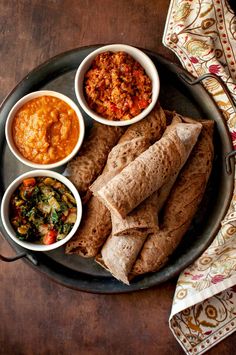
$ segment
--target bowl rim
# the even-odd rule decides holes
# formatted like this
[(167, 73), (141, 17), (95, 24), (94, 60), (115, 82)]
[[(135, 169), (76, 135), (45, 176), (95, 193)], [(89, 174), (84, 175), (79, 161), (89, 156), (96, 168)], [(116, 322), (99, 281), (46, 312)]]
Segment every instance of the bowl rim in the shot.
[[(60, 173), (49, 170), (32, 170), (22, 174), (12, 181), (4, 193), (1, 203), (1, 217), (3, 225), (10, 238), (16, 243), (22, 247), (31, 250), (36, 251), (40, 251), (44, 252), (56, 249), (62, 246), (72, 238), (79, 226), (82, 218), (82, 204), (80, 196), (78, 191), (72, 182), (66, 177)], [(51, 177), (63, 183), (70, 190), (74, 197), (76, 201), (77, 205), (77, 218), (75, 223), (70, 233), (66, 237), (61, 240), (49, 245), (37, 244), (30, 242), (21, 241), (15, 236), (15, 232), (13, 228), (9, 219), (9, 204), (11, 196), (24, 179), (28, 177), (41, 177), (39, 176)]]
[[(75, 76), (74, 84), (76, 97), (80, 105), (85, 112), (94, 120), (106, 125), (113, 126), (125, 126), (130, 125), (139, 121), (147, 116), (151, 112), (155, 105), (158, 99), (160, 90), (160, 80), (158, 72), (156, 67), (151, 58), (139, 48), (130, 45), (124, 44), (110, 44), (108, 45), (102, 46), (96, 49), (87, 55), (82, 61), (77, 69)], [(144, 109), (139, 115), (135, 116), (131, 119), (122, 121), (112, 121), (107, 119), (100, 116), (95, 112), (90, 109), (87, 103), (83, 93), (83, 88), (84, 74), (88, 69), (93, 59), (99, 54), (107, 50), (114, 51), (124, 51), (133, 56), (136, 61), (145, 61), (145, 65), (141, 64), (144, 69), (148, 68), (152, 73), (151, 77), (149, 74), (149, 76), (152, 82), (152, 101), (147, 108)]]
[[(82, 145), (84, 139), (85, 131), (85, 125), (83, 116), (81, 111), (73, 100), (67, 96), (59, 92), (52, 90), (37, 90), (29, 93), (20, 98), (13, 106), (8, 114), (5, 125), (5, 135), (7, 143), (9, 148), (13, 154), (19, 161), (28, 166), (32, 168), (39, 169), (51, 169), (59, 167), (65, 164), (75, 156)], [(50, 96), (55, 97), (60, 99), (69, 105), (75, 112), (78, 119), (80, 131), (79, 132), (79, 137), (77, 142), (71, 153), (64, 158), (54, 163), (47, 164), (43, 164), (35, 163), (24, 157), (19, 151), (15, 145), (13, 139), (11, 129), (12, 125), (15, 115), (20, 108), (27, 102), (41, 96)]]

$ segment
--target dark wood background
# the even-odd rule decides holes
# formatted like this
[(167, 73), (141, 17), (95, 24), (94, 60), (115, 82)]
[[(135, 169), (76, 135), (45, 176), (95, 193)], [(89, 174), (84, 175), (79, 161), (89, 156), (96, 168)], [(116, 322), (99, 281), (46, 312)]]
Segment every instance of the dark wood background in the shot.
[[(25, 354), (23, 355), (36, 354), (143, 354), (183, 354), (183, 350), (174, 338), (168, 326), (168, 321), (175, 287), (176, 279), (157, 287), (144, 291), (119, 295), (99, 295), (80, 292), (65, 288), (53, 282), (29, 268), (22, 260), (9, 264), (0, 262), (0, 355)], [(162, 45), (162, 36), (169, 3), (169, 0), (40, 0), (0, 0), (0, 97), (1, 101), (29, 71), (49, 58), (64, 51), (86, 45), (104, 43), (126, 43), (155, 51), (176, 62), (176, 57)], [(234, 354), (235, 333), (208, 352), (208, 354)], [(14, 254), (7, 242), (0, 238), (0, 252), (5, 255)]]

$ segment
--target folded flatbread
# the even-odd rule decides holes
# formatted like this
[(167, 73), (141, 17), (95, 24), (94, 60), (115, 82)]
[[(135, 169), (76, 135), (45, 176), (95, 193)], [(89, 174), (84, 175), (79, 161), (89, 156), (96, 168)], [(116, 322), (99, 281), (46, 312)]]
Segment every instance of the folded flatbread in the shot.
[[(168, 258), (177, 246), (188, 229), (201, 201), (208, 181), (212, 166), (214, 152), (213, 145), (213, 121), (201, 121), (203, 128), (198, 140), (187, 162), (179, 175), (163, 210), (162, 218), (159, 231), (148, 236), (144, 244), (140, 254), (133, 267), (130, 277), (148, 272), (153, 272), (158, 270), (167, 262)], [(189, 119), (182, 119), (189, 122)]]
[[(96, 257), (96, 261), (107, 270), (116, 278), (124, 283), (129, 284), (129, 274), (148, 235), (158, 232), (158, 213), (168, 195), (173, 182), (171, 181), (160, 189), (160, 191), (153, 192), (153, 194), (137, 207), (138, 210), (132, 218), (135, 228), (131, 228), (131, 224), (127, 225), (130, 227), (125, 230), (124, 234), (115, 235), (112, 233), (107, 240), (101, 250), (101, 254)], [(140, 218), (140, 222), (136, 224), (137, 218)]]
[[(129, 127), (121, 137), (117, 146), (113, 148), (108, 157), (107, 162), (102, 174), (91, 186), (91, 190), (95, 191), (112, 178), (157, 140), (161, 137), (166, 126), (165, 116), (164, 112), (158, 103), (151, 113), (143, 120)], [(92, 196), (84, 210), (82, 222), (78, 230), (72, 239), (66, 244), (66, 253), (68, 254), (75, 253), (84, 257), (95, 257), (111, 232), (112, 226), (110, 213), (106, 207), (94, 196)]]
[(98, 123), (94, 123), (77, 156), (68, 163), (66, 170), (64, 174), (72, 181), (78, 190), (82, 199), (83, 204), (87, 202), (91, 195), (91, 191), (89, 191), (89, 187), (101, 172), (105, 165), (107, 160), (108, 155), (111, 150), (115, 145), (124, 131), (124, 127), (118, 127), (106, 126)]
[[(148, 231), (150, 234), (156, 226), (157, 214), (153, 213), (153, 199), (152, 195), (144, 201), (125, 217), (123, 219), (118, 215), (113, 213), (111, 214), (112, 222), (112, 235), (129, 235), (138, 231)], [(154, 195), (158, 198), (158, 204), (160, 208), (161, 208), (170, 191), (171, 188), (178, 174), (175, 174), (168, 182), (163, 189), (158, 191), (158, 194)], [(175, 124), (182, 122), (181, 118), (176, 115), (172, 118), (172, 123), (165, 129), (164, 136), (171, 130), (172, 130)], [(154, 200), (156, 199), (154, 196)]]
[[(75, 253), (84, 257), (93, 257), (97, 255), (98, 251), (101, 247), (111, 232), (112, 226), (110, 211), (102, 203), (96, 196), (92, 196), (84, 208), (84, 212), (81, 224), (72, 239), (66, 244), (66, 253), (68, 254)], [(110, 156), (108, 164), (113, 168), (110, 171), (107, 167), (105, 172), (99, 178), (99, 180), (95, 186), (100, 185), (103, 181), (107, 181), (110, 175), (114, 176), (116, 169), (120, 172), (120, 169), (134, 159), (151, 145), (148, 140), (144, 138), (136, 138), (129, 142), (129, 147), (122, 143), (122, 149), (119, 150), (122, 156), (123, 152), (129, 152), (129, 155), (125, 155), (124, 159), (120, 159), (118, 158), (113, 160)], [(116, 154), (111, 153), (112, 158), (116, 158)]]
[(102, 174), (100, 175), (90, 187), (90, 191), (95, 192), (98, 190), (106, 183), (123, 170), (124, 166), (125, 167), (143, 152), (148, 149), (151, 143), (149, 139), (145, 137), (138, 137), (121, 143), (119, 142), (111, 151), (108, 156), (107, 162)]
[(129, 127), (126, 131), (121, 137), (118, 143), (112, 150), (109, 154), (106, 165), (101, 176), (99, 176), (91, 186), (90, 189), (94, 194), (96, 192), (109, 181), (120, 172), (151, 145), (161, 138), (165, 130), (166, 126), (166, 121), (165, 114), (163, 110), (158, 102), (150, 114), (143, 120), (136, 123)]
[[(129, 274), (147, 237), (150, 235), (158, 233), (159, 228), (158, 223), (158, 214), (170, 192), (180, 170), (186, 161), (189, 154), (186, 154), (179, 168), (158, 191), (155, 192), (123, 219), (116, 214), (111, 213), (112, 219), (112, 233), (109, 237), (101, 250), (101, 254), (95, 260), (112, 273), (113, 276), (124, 283), (129, 284)], [(177, 117), (172, 120), (172, 124), (165, 131), (164, 136), (168, 135), (172, 131), (173, 131), (181, 119)], [(188, 124), (185, 124), (187, 130)]]
[(189, 124), (183, 123), (178, 123), (163, 136), (160, 140), (155, 143), (148, 149), (140, 155), (117, 175), (97, 191), (94, 193), (101, 201), (109, 209), (111, 213), (116, 214), (120, 217), (123, 218), (148, 197), (164, 185), (170, 177), (176, 174), (188, 157), (192, 148), (196, 142), (202, 127), (200, 123)]
[(84, 207), (83, 215), (81, 223), (76, 233), (70, 241), (66, 245), (65, 254), (77, 254), (84, 257), (94, 257), (97, 253), (103, 243), (105, 238), (110, 234), (112, 226), (110, 212), (96, 197), (92, 196), (88, 202)]

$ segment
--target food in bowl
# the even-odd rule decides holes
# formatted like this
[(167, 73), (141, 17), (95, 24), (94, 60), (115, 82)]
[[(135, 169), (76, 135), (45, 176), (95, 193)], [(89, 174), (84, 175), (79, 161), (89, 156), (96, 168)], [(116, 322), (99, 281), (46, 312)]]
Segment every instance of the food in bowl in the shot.
[(152, 100), (152, 83), (149, 77), (146, 73), (144, 69), (132, 56), (125, 52), (121, 51), (115, 52), (107, 51), (97, 55), (92, 62), (91, 66), (85, 75), (84, 84), (84, 90), (85, 98), (90, 108), (98, 114), (109, 120), (118, 121), (129, 120), (138, 115), (147, 107), (148, 107)]
[(74, 196), (64, 183), (52, 177), (38, 176), (34, 177), (26, 177), (13, 193), (10, 200), (10, 221), (12, 226), (16, 233), (16, 236), (19, 240), (24, 241), (47, 245), (52, 244), (65, 238), (70, 232), (76, 222), (77, 216), (77, 204)]
[[(76, 72), (74, 84), (75, 92), (77, 100), (79, 104), (88, 116), (94, 120), (108, 126), (126, 126), (131, 125), (141, 120), (147, 116), (152, 110), (157, 102), (160, 90), (160, 82), (158, 72), (156, 66), (150, 57), (143, 51), (139, 49), (129, 45), (123, 44), (112, 44), (100, 47), (94, 50), (85, 57), (79, 65)], [(115, 53), (119, 52), (123, 52), (127, 54), (133, 58), (133, 60), (140, 64), (151, 83), (151, 91), (150, 102), (146, 108), (142, 109), (140, 113), (130, 118), (122, 119), (113, 118), (113, 114), (111, 118), (112, 119), (104, 117), (104, 115), (93, 110), (89, 105), (86, 97), (85, 86), (85, 74), (93, 67), (91, 67), (94, 60), (98, 55), (106, 52)]]
[(62, 160), (72, 152), (78, 141), (80, 130), (79, 122), (75, 111), (64, 101), (57, 97), (44, 95), (44, 96), (37, 97), (23, 104), (23, 105), (15, 114), (12, 125), (12, 134), (14, 143), (24, 158), (34, 163), (41, 164), (51, 164)]

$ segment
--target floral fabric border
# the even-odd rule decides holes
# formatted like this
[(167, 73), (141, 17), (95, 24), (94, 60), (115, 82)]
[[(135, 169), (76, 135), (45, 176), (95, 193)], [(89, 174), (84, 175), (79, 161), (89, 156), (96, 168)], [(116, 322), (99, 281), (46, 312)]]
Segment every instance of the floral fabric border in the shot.
[[(236, 17), (225, 0), (172, 0), (170, 6), (163, 37), (163, 44), (175, 52), (182, 64), (193, 76), (198, 77), (206, 73), (210, 73), (217, 74), (224, 81), (228, 88), (232, 97), (236, 100)], [(236, 114), (223, 89), (219, 83), (214, 79), (206, 79), (204, 82), (205, 87), (211, 94), (224, 115), (231, 133), (234, 146), (236, 145)]]
[[(220, 231), (211, 245), (195, 263), (190, 266), (180, 275), (177, 285), (169, 322), (171, 330), (187, 354), (201, 354), (236, 330), (236, 287), (232, 287), (236, 284), (236, 189), (228, 212), (222, 224)], [(236, 103), (236, 17), (225, 0), (171, 0), (162, 43), (176, 53), (182, 64), (193, 76), (198, 77), (206, 73), (212, 73), (218, 75), (227, 86), (232, 98)], [(224, 116), (231, 134), (234, 147), (236, 148), (236, 107), (232, 105), (219, 82), (215, 78), (204, 79), (203, 84), (215, 101)]]
[(235, 307), (236, 303), (236, 288), (234, 287), (226, 290), (189, 308), (187, 308), (173, 316), (170, 323), (171, 329), (177, 339), (187, 354), (202, 354), (235, 331), (236, 325), (236, 311)]

